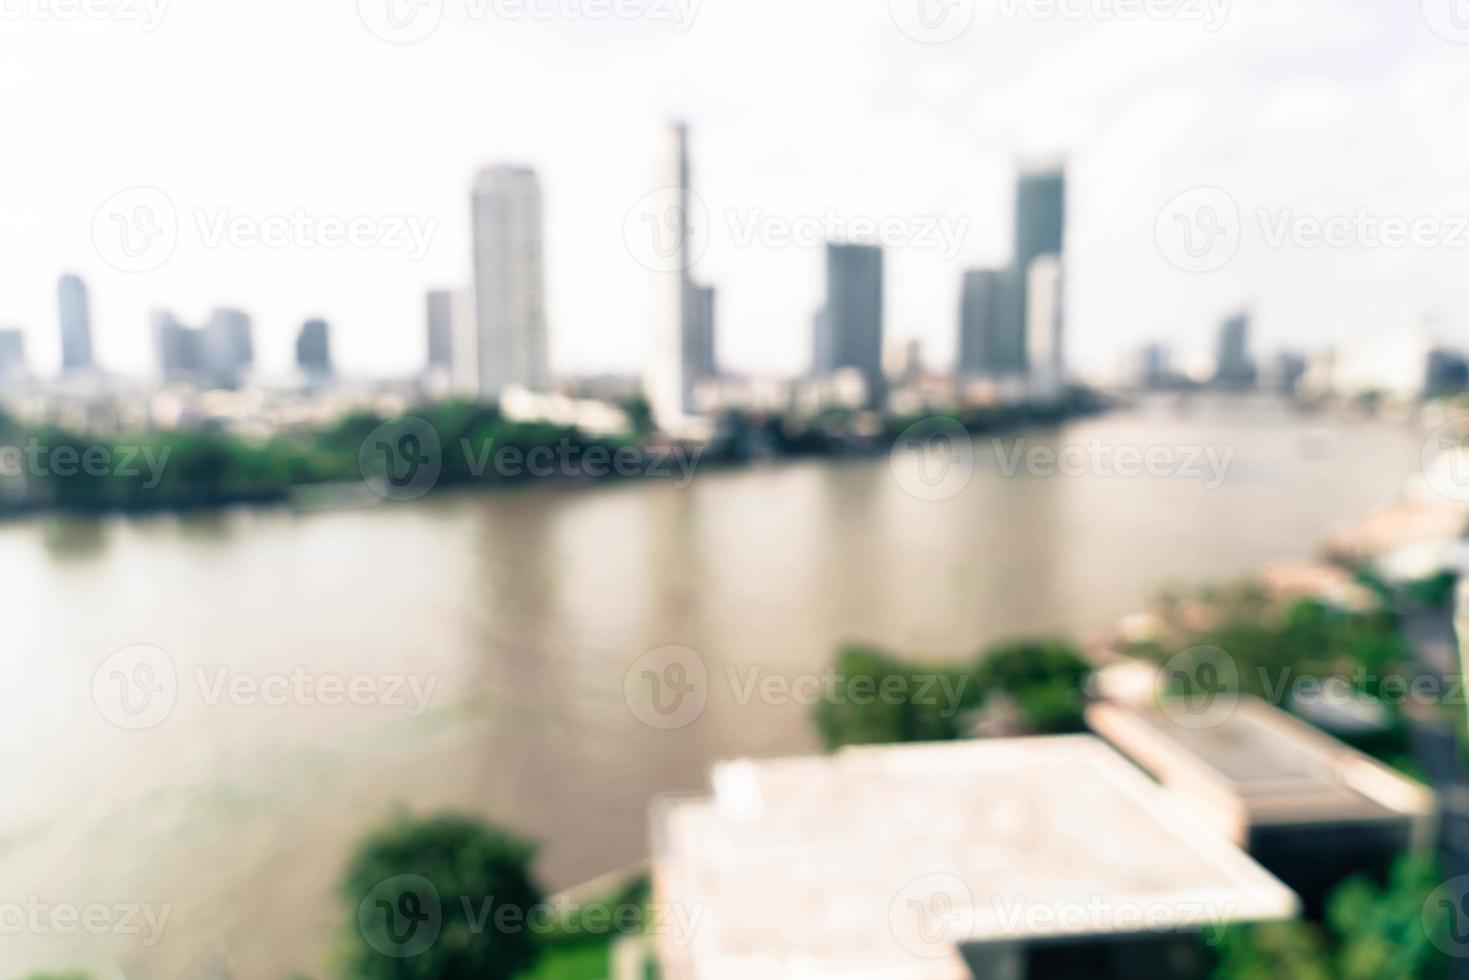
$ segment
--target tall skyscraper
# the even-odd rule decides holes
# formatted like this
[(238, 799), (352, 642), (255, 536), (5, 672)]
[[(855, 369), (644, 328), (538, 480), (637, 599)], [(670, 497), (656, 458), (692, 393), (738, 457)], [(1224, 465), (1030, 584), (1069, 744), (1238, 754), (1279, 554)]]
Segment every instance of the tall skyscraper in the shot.
[(241, 384), (253, 363), (253, 347), (252, 324), (250, 316), (242, 311), (228, 308), (218, 308), (213, 311), (203, 333), (204, 367), (208, 382), (221, 387), (234, 388)]
[(1032, 263), (1042, 255), (1064, 256), (1065, 203), (1065, 174), (1059, 167), (1048, 167), (1021, 170), (1017, 183), (1011, 289), (1010, 334), (1006, 341), (1007, 350), (1018, 351), (1018, 358), (1012, 369), (1023, 374), (1030, 366), (1026, 343), (1030, 319), (1029, 275)]
[(483, 169), (477, 176), (472, 193), (472, 214), (477, 372), (480, 397), (495, 398), (509, 385), (519, 385), (537, 392), (550, 388), (544, 300), (543, 207), (541, 187), (534, 171), (525, 167), (498, 165)]
[(691, 307), (690, 316), (690, 361), (696, 380), (715, 377), (718, 373), (716, 343), (717, 331), (716, 308), (717, 291), (714, 287), (692, 284), (690, 296)]
[(320, 319), (311, 319), (304, 322), (298, 334), (296, 342), (296, 363), (299, 371), (310, 381), (319, 382), (329, 378), (333, 372), (330, 350), (330, 332), (328, 322)]
[(676, 430), (684, 419), (695, 413), (695, 388), (699, 373), (698, 332), (692, 266), (694, 261), (690, 238), (695, 232), (690, 219), (693, 204), (687, 126), (678, 120), (669, 124), (666, 134), (667, 143), (660, 157), (659, 187), (652, 198), (651, 212), (659, 239), (660, 266), (657, 303), (652, 325), (651, 344), (645, 369), (644, 388), (656, 423), (666, 430)]
[(1060, 256), (1052, 254), (1043, 254), (1030, 263), (1027, 279), (1027, 353), (1033, 394), (1044, 399), (1053, 399), (1059, 396), (1064, 378), (1063, 343), (1063, 270)]
[(196, 381), (202, 376), (204, 369), (203, 345), (201, 332), (182, 325), (170, 311), (154, 311), (151, 315), (151, 324), (160, 374), (166, 382)]
[(1016, 371), (1015, 352), (1008, 349), (1006, 342), (1009, 338), (1006, 301), (1008, 284), (1005, 270), (980, 269), (966, 271), (963, 275), (960, 308), (959, 373), (968, 377), (996, 375)]
[(818, 346), (826, 358), (817, 368), (817, 374), (828, 374), (844, 368), (856, 368), (866, 382), (869, 407), (880, 407), (885, 397), (886, 384), (882, 369), (884, 282), (884, 255), (880, 246), (830, 243), (827, 247), (826, 302), (822, 319), (824, 339)]
[(427, 367), (430, 371), (448, 375), (452, 374), (455, 356), (454, 343), (454, 296), (451, 290), (434, 290), (426, 294)]
[(88, 293), (84, 280), (73, 274), (67, 274), (60, 277), (58, 284), (58, 302), (62, 355), (62, 373), (91, 370), (94, 366)]
[(1249, 353), (1249, 315), (1242, 312), (1224, 321), (1220, 329), (1216, 360), (1215, 383), (1223, 387), (1234, 388), (1248, 388), (1254, 385), (1256, 378), (1256, 370)]

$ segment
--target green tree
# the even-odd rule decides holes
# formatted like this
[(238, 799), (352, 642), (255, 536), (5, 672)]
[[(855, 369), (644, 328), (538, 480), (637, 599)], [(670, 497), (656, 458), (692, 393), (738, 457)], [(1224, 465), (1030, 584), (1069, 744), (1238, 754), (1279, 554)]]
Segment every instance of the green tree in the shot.
[(1040, 734), (1079, 732), (1084, 730), (1084, 685), (1091, 667), (1074, 648), (1062, 641), (1015, 641), (991, 648), (982, 655), (975, 672), (978, 686), (986, 698), (1002, 692), (1015, 700), (1028, 730)]
[(529, 870), (536, 848), (506, 831), (491, 828), (470, 817), (448, 814), (419, 819), (399, 818), (359, 842), (338, 890), (348, 915), (343, 957), (343, 980), (508, 980), (534, 966), (541, 950), (535, 928), (544, 907), (544, 895)]

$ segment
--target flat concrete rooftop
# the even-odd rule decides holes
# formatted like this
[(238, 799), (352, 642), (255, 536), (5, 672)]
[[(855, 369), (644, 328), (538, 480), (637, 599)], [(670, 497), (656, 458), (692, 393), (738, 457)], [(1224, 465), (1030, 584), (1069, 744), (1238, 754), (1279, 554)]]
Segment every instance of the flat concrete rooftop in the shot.
[(961, 946), (1075, 936), (1165, 932), (1294, 915), (1297, 900), (1285, 886), (1179, 805), (1177, 801), (1104, 743), (1088, 735), (852, 749), (831, 756), (721, 763), (713, 769), (711, 798), (662, 800), (653, 811), (655, 899), (699, 918), (690, 938), (664, 937), (661, 947), (667, 977), (683, 978), (954, 978), (970, 976), (959, 953)]

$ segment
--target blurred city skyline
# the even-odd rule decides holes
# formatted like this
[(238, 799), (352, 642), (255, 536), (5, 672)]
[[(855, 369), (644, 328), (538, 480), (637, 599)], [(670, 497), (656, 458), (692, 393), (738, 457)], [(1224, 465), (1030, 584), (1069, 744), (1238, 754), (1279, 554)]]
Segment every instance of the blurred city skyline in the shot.
[[(762, 222), (945, 220), (963, 232), (953, 248), (889, 247), (886, 317), (889, 344), (919, 339), (933, 367), (954, 360), (962, 272), (1009, 261), (1016, 166), (1029, 159), (1065, 157), (1068, 171), (1067, 348), (1073, 367), (1095, 373), (1149, 340), (1169, 342), (1184, 360), (1210, 350), (1220, 319), (1249, 306), (1257, 352), (1328, 345), (1376, 328), (1408, 327), (1432, 316), (1449, 343), (1468, 338), (1469, 286), (1454, 277), (1468, 243), (1447, 232), (1435, 246), (1271, 244), (1282, 219), (1433, 219), (1446, 229), (1469, 211), (1456, 187), (1468, 157), (1465, 110), (1456, 98), (1462, 52), (1421, 17), (1355, 3), (1159, 5), (1166, 16), (1124, 18), (1095, 3), (1060, 8), (1103, 14), (1069, 18), (1039, 3), (979, 7), (964, 33), (944, 44), (923, 43), (900, 29), (903, 3), (819, 1), (794, 9), (761, 0), (642, 5), (641, 19), (575, 17), (510, 18), (449, 1), (437, 30), (413, 44), (389, 44), (368, 29), (374, 0), (317, 11), (275, 1), (162, 7), (162, 22), (60, 20), (34, 5), (9, 14), (0, 35), (0, 79), (21, 96), (0, 109), (9, 132), (43, 133), (48, 145), (17, 157), (5, 204), (11, 232), (1, 245), (0, 327), (23, 327), (32, 366), (46, 374), (60, 361), (55, 280), (69, 270), (89, 282), (97, 362), (112, 370), (145, 373), (154, 362), (149, 313), (167, 308), (196, 323), (220, 305), (252, 314), (262, 370), (285, 372), (301, 321), (320, 316), (332, 324), (333, 357), (347, 373), (404, 374), (424, 362), (424, 293), (469, 280), (470, 183), (479, 167), (504, 161), (535, 167), (545, 195), (546, 293), (551, 367), (556, 374), (639, 371), (659, 282), (625, 244), (626, 217), (657, 186), (661, 128), (674, 116), (690, 122), (695, 188), (714, 218), (698, 276), (719, 286), (719, 362), (736, 373), (797, 373), (809, 366), (812, 311), (822, 302), (824, 247), (739, 239)], [(261, 221), (302, 211), (315, 218), (411, 218), (432, 231), (419, 260), (402, 248), (210, 247), (198, 216)], [(112, 267), (92, 244), (93, 217), (113, 194), (136, 185), (161, 189), (179, 213), (179, 245), (158, 269), (129, 274)], [(1157, 235), (1172, 200), (1195, 187), (1219, 187), (1240, 212), (1238, 254), (1217, 268), (1191, 272), (1172, 263)]]

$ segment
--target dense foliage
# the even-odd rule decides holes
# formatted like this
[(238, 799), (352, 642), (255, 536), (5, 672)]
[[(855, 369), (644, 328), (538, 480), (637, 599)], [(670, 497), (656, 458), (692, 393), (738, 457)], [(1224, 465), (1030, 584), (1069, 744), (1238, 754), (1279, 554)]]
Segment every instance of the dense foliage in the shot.
[(534, 965), (542, 950), (532, 914), (544, 908), (544, 895), (529, 871), (535, 847), (511, 835), (464, 816), (444, 815), (421, 819), (399, 818), (358, 843), (338, 889), (349, 921), (343, 931), (342, 973), (345, 980), (510, 980)]
[(1083, 684), (1090, 668), (1075, 650), (1061, 642), (1015, 642), (993, 648), (965, 663), (942, 664), (907, 661), (868, 645), (849, 645), (839, 652), (834, 672), (836, 682), (827, 697), (813, 707), (813, 720), (827, 747), (833, 750), (845, 745), (954, 740), (967, 735), (984, 709), (1007, 700), (1018, 715), (1017, 724), (1024, 731), (1035, 733), (1072, 732), (1082, 730)]

